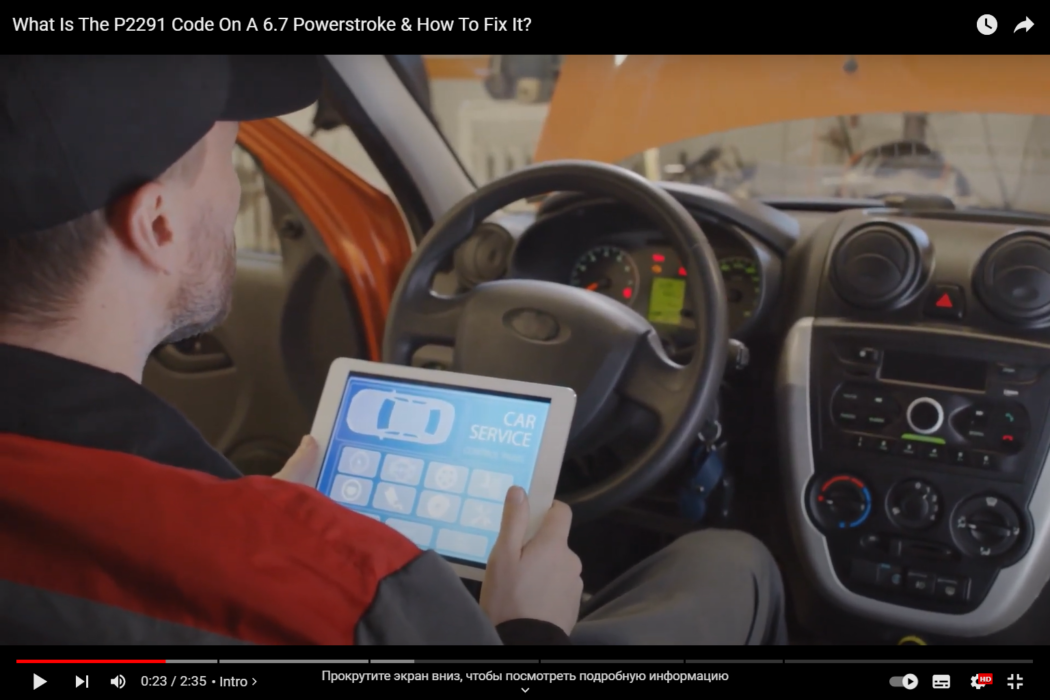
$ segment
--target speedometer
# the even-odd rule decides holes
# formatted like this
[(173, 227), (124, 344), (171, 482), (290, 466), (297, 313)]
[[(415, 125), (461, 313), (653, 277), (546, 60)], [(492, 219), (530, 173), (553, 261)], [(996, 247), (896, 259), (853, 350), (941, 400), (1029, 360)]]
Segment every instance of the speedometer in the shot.
[(578, 259), (572, 270), (570, 283), (574, 286), (597, 292), (621, 301), (630, 305), (635, 297), (639, 283), (639, 272), (636, 264), (629, 254), (623, 249), (611, 246), (600, 246), (588, 251)]
[(727, 257), (719, 261), (726, 290), (729, 310), (729, 322), (731, 330), (739, 328), (751, 318), (756, 310), (761, 299), (762, 289), (762, 277), (755, 261), (746, 257)]

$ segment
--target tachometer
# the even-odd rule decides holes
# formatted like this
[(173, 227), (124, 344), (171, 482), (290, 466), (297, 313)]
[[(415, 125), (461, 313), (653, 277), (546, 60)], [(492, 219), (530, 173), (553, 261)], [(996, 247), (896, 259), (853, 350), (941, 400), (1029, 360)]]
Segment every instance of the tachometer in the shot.
[(629, 254), (622, 249), (610, 246), (601, 246), (590, 250), (578, 259), (573, 268), (570, 280), (572, 285), (603, 294), (631, 305), (636, 294), (639, 283), (639, 272), (636, 264)]
[(729, 324), (731, 329), (737, 329), (749, 320), (757, 309), (762, 293), (762, 277), (755, 261), (746, 257), (729, 257), (719, 260), (729, 303)]

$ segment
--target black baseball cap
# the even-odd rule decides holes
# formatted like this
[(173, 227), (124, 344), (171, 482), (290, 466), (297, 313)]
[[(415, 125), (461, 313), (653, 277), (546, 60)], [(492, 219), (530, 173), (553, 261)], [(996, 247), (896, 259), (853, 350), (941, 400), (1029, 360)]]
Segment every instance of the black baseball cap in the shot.
[(219, 121), (246, 121), (279, 116), (306, 108), (318, 99), (321, 89), (320, 56), (153, 55), (129, 56), (42, 55), (38, 56), (0, 56), (0, 236), (50, 229), (106, 206), (145, 183), (153, 181), (179, 160)]

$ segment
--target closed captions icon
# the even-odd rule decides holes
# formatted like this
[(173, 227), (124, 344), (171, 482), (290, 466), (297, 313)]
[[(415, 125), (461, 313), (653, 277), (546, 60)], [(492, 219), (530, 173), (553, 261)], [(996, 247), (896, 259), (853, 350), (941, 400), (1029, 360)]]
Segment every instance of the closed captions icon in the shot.
[(950, 689), (950, 675), (933, 675), (933, 688), (938, 689)]

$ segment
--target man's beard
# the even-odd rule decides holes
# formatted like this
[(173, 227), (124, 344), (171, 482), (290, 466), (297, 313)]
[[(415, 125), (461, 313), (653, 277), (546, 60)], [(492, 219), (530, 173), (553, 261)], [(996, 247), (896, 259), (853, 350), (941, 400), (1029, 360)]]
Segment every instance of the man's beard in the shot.
[(168, 326), (171, 330), (159, 345), (171, 344), (206, 333), (221, 324), (227, 317), (232, 307), (233, 285), (236, 272), (236, 244), (234, 235), (223, 236), (224, 245), (218, 252), (210, 254), (201, 247), (196, 249), (191, 256), (190, 274), (183, 279), (171, 306), (171, 320)]

